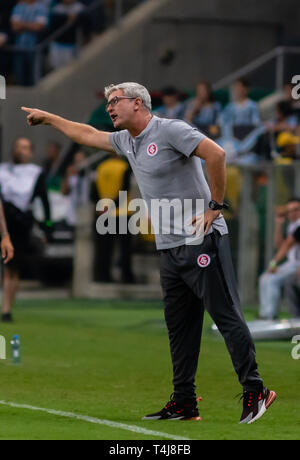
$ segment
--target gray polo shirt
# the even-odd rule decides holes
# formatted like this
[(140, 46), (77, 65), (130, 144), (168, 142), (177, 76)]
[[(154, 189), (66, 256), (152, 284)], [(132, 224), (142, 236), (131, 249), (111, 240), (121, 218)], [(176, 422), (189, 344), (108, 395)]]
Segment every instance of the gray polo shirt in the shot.
[[(142, 132), (133, 139), (127, 130), (111, 133), (110, 142), (117, 154), (125, 156), (128, 160), (134, 173), (143, 198), (147, 205), (151, 219), (153, 224), (153, 215), (151, 215), (151, 202), (159, 200), (168, 200), (173, 203), (182, 204), (182, 210), (187, 203), (192, 203), (192, 216), (196, 211), (196, 199), (204, 199), (204, 211), (208, 210), (208, 205), (211, 198), (211, 193), (204, 175), (200, 158), (192, 155), (196, 148), (205, 137), (204, 135), (184, 121), (159, 118), (154, 116)], [(181, 229), (178, 229), (178, 218), (175, 225), (171, 222), (169, 234), (165, 231), (163, 217), (158, 224), (159, 228), (155, 225), (155, 234), (157, 249), (166, 249), (185, 245), (187, 240), (192, 235), (187, 231), (186, 219), (182, 219)], [(228, 233), (227, 225), (221, 214), (212, 224), (222, 235)]]

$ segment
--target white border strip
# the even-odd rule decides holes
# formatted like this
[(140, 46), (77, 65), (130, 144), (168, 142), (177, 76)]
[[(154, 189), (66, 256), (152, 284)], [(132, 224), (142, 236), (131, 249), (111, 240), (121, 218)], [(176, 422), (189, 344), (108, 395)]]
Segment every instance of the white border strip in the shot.
[(100, 419), (88, 416), (76, 414), (75, 413), (59, 411), (51, 409), (36, 407), (30, 405), (13, 403), (14, 402), (0, 401), (0, 405), (16, 408), (42, 412), (57, 416), (69, 418), (87, 422), (95, 424), (109, 426), (109, 427), (122, 429), (124, 430), (156, 437), (175, 440), (184, 440), (188, 441), (190, 439), (183, 437), (179, 436), (161, 432), (145, 429), (138, 426), (125, 424), (108, 420)]

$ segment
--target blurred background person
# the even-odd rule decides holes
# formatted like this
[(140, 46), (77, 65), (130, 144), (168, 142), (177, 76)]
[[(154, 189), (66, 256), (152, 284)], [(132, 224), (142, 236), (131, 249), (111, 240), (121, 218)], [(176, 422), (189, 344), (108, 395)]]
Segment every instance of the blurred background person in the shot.
[[(285, 285), (285, 291), (288, 304), (293, 317), (300, 318), (300, 269), (298, 269), (297, 273), (289, 277)], [(298, 227), (292, 236), (296, 243), (300, 245), (300, 227)]]
[(223, 124), (232, 126), (237, 125), (250, 125), (254, 126), (260, 124), (260, 117), (257, 103), (249, 98), (249, 94), (250, 86), (249, 82), (243, 78), (239, 78), (234, 84), (232, 89), (233, 101), (228, 104), (223, 111), (220, 117), (220, 122)]
[(293, 112), (293, 110), (290, 101), (282, 100), (277, 103), (275, 107), (275, 116), (274, 120), (267, 122), (266, 125), (268, 130), (276, 133), (284, 131), (295, 131), (298, 124), (297, 116)]
[(0, 48), (7, 42), (8, 36), (2, 28), (2, 31), (0, 27)]
[[(107, 15), (106, 10), (107, 6), (107, 2), (103, 2), (98, 4), (96, 8), (88, 9), (84, 15), (83, 22), (83, 28), (84, 38), (85, 42), (89, 42), (95, 34), (100, 34), (105, 28), (107, 24)], [(91, 7), (95, 2), (95, 0), (81, 0), (81, 3), (87, 8)]]
[(48, 12), (50, 12), (51, 8), (57, 3), (57, 0), (39, 0), (41, 4), (42, 3), (44, 5)]
[(48, 21), (48, 12), (44, 4), (37, 0), (23, 0), (18, 3), (12, 11), (11, 22), (12, 30), (15, 36), (15, 44), (25, 49), (16, 52), (14, 60), (15, 64), (15, 73), (16, 83), (19, 85), (30, 86), (34, 84), (35, 48), (39, 40), (40, 35), (47, 25)]
[(54, 31), (68, 24), (72, 24), (72, 27), (67, 28), (64, 33), (55, 39), (50, 45), (50, 64), (53, 69), (56, 69), (65, 65), (71, 61), (76, 56), (77, 42), (77, 28), (80, 23), (82, 14), (85, 6), (80, 2), (76, 0), (63, 0), (54, 6), (51, 12), (50, 30)]
[(189, 103), (185, 113), (184, 118), (187, 122), (191, 123), (199, 127), (205, 125), (209, 126), (216, 125), (219, 116), (221, 112), (221, 107), (220, 103), (215, 101), (212, 89), (210, 82), (202, 80), (197, 84), (196, 91), (196, 95), (194, 99)]
[(32, 211), (32, 204), (36, 197), (40, 198), (44, 208), (45, 228), (50, 224), (50, 209), (47, 194), (44, 174), (41, 167), (33, 164), (33, 146), (29, 139), (21, 137), (16, 140), (13, 146), (12, 153), (12, 163), (0, 163), (0, 182), (1, 192), (8, 230), (15, 250), (15, 257), (3, 267), (3, 289), (2, 312), (2, 320), (6, 322), (12, 321), (12, 307), (19, 287), (20, 271), (26, 267), (26, 262), (34, 250), (32, 243), (31, 236), (32, 229), (34, 222)]
[(14, 254), (14, 250), (13, 246), (11, 242), (10, 236), (8, 232), (6, 220), (5, 216), (2, 202), (1, 195), (0, 196), (0, 225), (1, 251), (2, 263), (7, 264), (13, 258)]
[(46, 146), (46, 152), (45, 159), (43, 165), (44, 171), (46, 175), (47, 185), (48, 190), (60, 190), (62, 178), (59, 172), (59, 168), (61, 160), (62, 146), (61, 144), (55, 141), (49, 141)]
[(8, 6), (7, 7), (7, 2), (4, 0), (4, 6), (3, 3), (0, 7), (0, 48), (7, 42), (8, 38), (9, 31), (8, 24), (6, 18), (6, 14)]
[[(274, 242), (277, 252), (275, 256), (272, 260), (269, 265), (268, 271), (260, 276), (259, 281), (259, 296), (260, 306), (259, 315), (261, 319), (272, 319), (277, 318), (282, 289), (285, 283), (291, 275), (295, 274), (300, 267), (300, 245), (293, 239), (293, 235), (300, 226), (300, 198), (291, 198), (288, 203), (286, 208), (288, 224), (287, 231), (287, 238), (284, 234), (284, 225), (286, 222), (286, 218), (281, 212), (275, 216), (275, 223)], [(279, 264), (287, 255), (287, 261), (279, 266)]]
[[(299, 269), (296, 274), (290, 276), (287, 281), (285, 285), (285, 293), (289, 308), (293, 318), (300, 318), (300, 269)], [(300, 238), (297, 240), (299, 244), (300, 242)]]
[(11, 12), (18, 0), (1, 0), (0, 5), (0, 75), (5, 76), (7, 80), (11, 73), (12, 61), (11, 54), (5, 49), (5, 45), (9, 45), (12, 40), (12, 37), (10, 25), (10, 20)]
[(7, 57), (2, 49), (7, 42), (8, 40), (8, 29), (7, 25), (5, 21), (5, 16), (4, 12), (0, 6), (0, 75), (7, 75), (7, 69), (8, 67), (5, 61), (3, 60), (7, 60)]
[(53, 141), (49, 141), (46, 146), (46, 151), (44, 163), (44, 170), (47, 176), (50, 175), (53, 169), (58, 167), (62, 148), (62, 146), (60, 143)]
[(299, 159), (300, 157), (300, 136), (296, 136), (294, 135), (290, 132), (281, 132), (278, 136), (276, 142), (280, 155), (285, 158), (295, 159)]
[(132, 236), (128, 230), (126, 234), (119, 233), (119, 228), (121, 219), (126, 220), (126, 229), (128, 221), (128, 200), (121, 203), (119, 201), (119, 191), (130, 193), (130, 180), (132, 171), (127, 161), (112, 154), (107, 156), (99, 165), (96, 172), (95, 187), (96, 185), (96, 201), (103, 199), (110, 199), (114, 201), (116, 208), (116, 234), (108, 233), (103, 235), (96, 233), (95, 272), (97, 281), (106, 282), (113, 282), (112, 271), (113, 258), (116, 242), (119, 242), (120, 257), (118, 263), (121, 270), (121, 282), (129, 284), (135, 281), (132, 269)]
[(84, 151), (80, 150), (75, 153), (71, 165), (67, 168), (64, 179), (61, 184), (61, 191), (63, 195), (67, 195), (69, 199), (66, 217), (66, 221), (69, 226), (75, 228), (77, 221), (77, 212), (78, 208), (87, 204), (89, 200), (89, 178), (84, 167), (86, 164), (86, 155)]
[(155, 110), (154, 114), (162, 118), (175, 119), (183, 119), (184, 113), (184, 104), (179, 100), (180, 96), (179, 92), (176, 88), (172, 86), (168, 86), (162, 90), (162, 105)]
[(0, 9), (0, 47), (7, 43), (9, 40), (11, 34), (10, 25), (10, 20), (11, 12), (15, 6), (17, 2), (17, 0), (1, 0)]
[(293, 97), (293, 93), (292, 93), (294, 86), (293, 84), (289, 82), (284, 85), (283, 92), (283, 100), (284, 100), (290, 103), (292, 114), (296, 116), (298, 120), (298, 124), (300, 121), (300, 100)]

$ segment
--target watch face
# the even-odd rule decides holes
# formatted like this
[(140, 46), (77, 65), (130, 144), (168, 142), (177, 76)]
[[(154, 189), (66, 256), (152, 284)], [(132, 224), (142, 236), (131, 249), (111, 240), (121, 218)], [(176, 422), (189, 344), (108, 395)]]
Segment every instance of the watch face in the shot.
[(217, 210), (222, 209), (222, 206), (220, 205), (216, 202), (212, 200), (209, 204), (209, 208), (213, 210)]

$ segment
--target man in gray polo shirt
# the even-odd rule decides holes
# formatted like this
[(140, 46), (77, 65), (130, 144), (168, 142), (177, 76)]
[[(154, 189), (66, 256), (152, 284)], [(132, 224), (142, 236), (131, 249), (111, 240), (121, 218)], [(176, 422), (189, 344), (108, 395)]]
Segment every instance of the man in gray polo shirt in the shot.
[[(111, 133), (96, 130), (90, 126), (70, 121), (38, 109), (22, 108), (27, 114), (28, 125), (47, 124), (59, 130), (79, 144), (95, 147), (126, 156), (136, 177), (142, 196), (150, 209), (153, 200), (191, 200), (193, 223), (196, 227), (203, 222), (204, 238), (200, 244), (187, 244), (191, 235), (184, 222), (178, 232), (178, 223), (170, 222), (176, 229), (168, 234), (164, 232), (165, 221), (159, 222), (156, 237), (157, 248), (160, 252), (161, 278), (165, 308), (165, 317), (168, 329), (173, 367), (174, 394), (162, 410), (143, 418), (147, 420), (169, 419), (200, 420), (196, 395), (195, 378), (199, 357), (204, 308), (209, 312), (224, 338), (243, 389), (243, 410), (240, 423), (251, 423), (260, 418), (275, 399), (276, 393), (265, 388), (257, 370), (254, 345), (242, 313), (232, 264), (226, 223), (220, 212), (223, 207), (226, 180), (225, 153), (218, 145), (184, 122), (153, 117), (151, 113), (151, 98), (146, 88), (136, 83), (125, 83), (118, 85), (111, 85), (104, 90), (107, 100), (107, 110), (115, 127), (122, 131)], [(204, 199), (204, 215), (194, 214), (196, 199)], [(201, 159), (205, 161), (210, 183), (209, 188), (202, 170)]]

